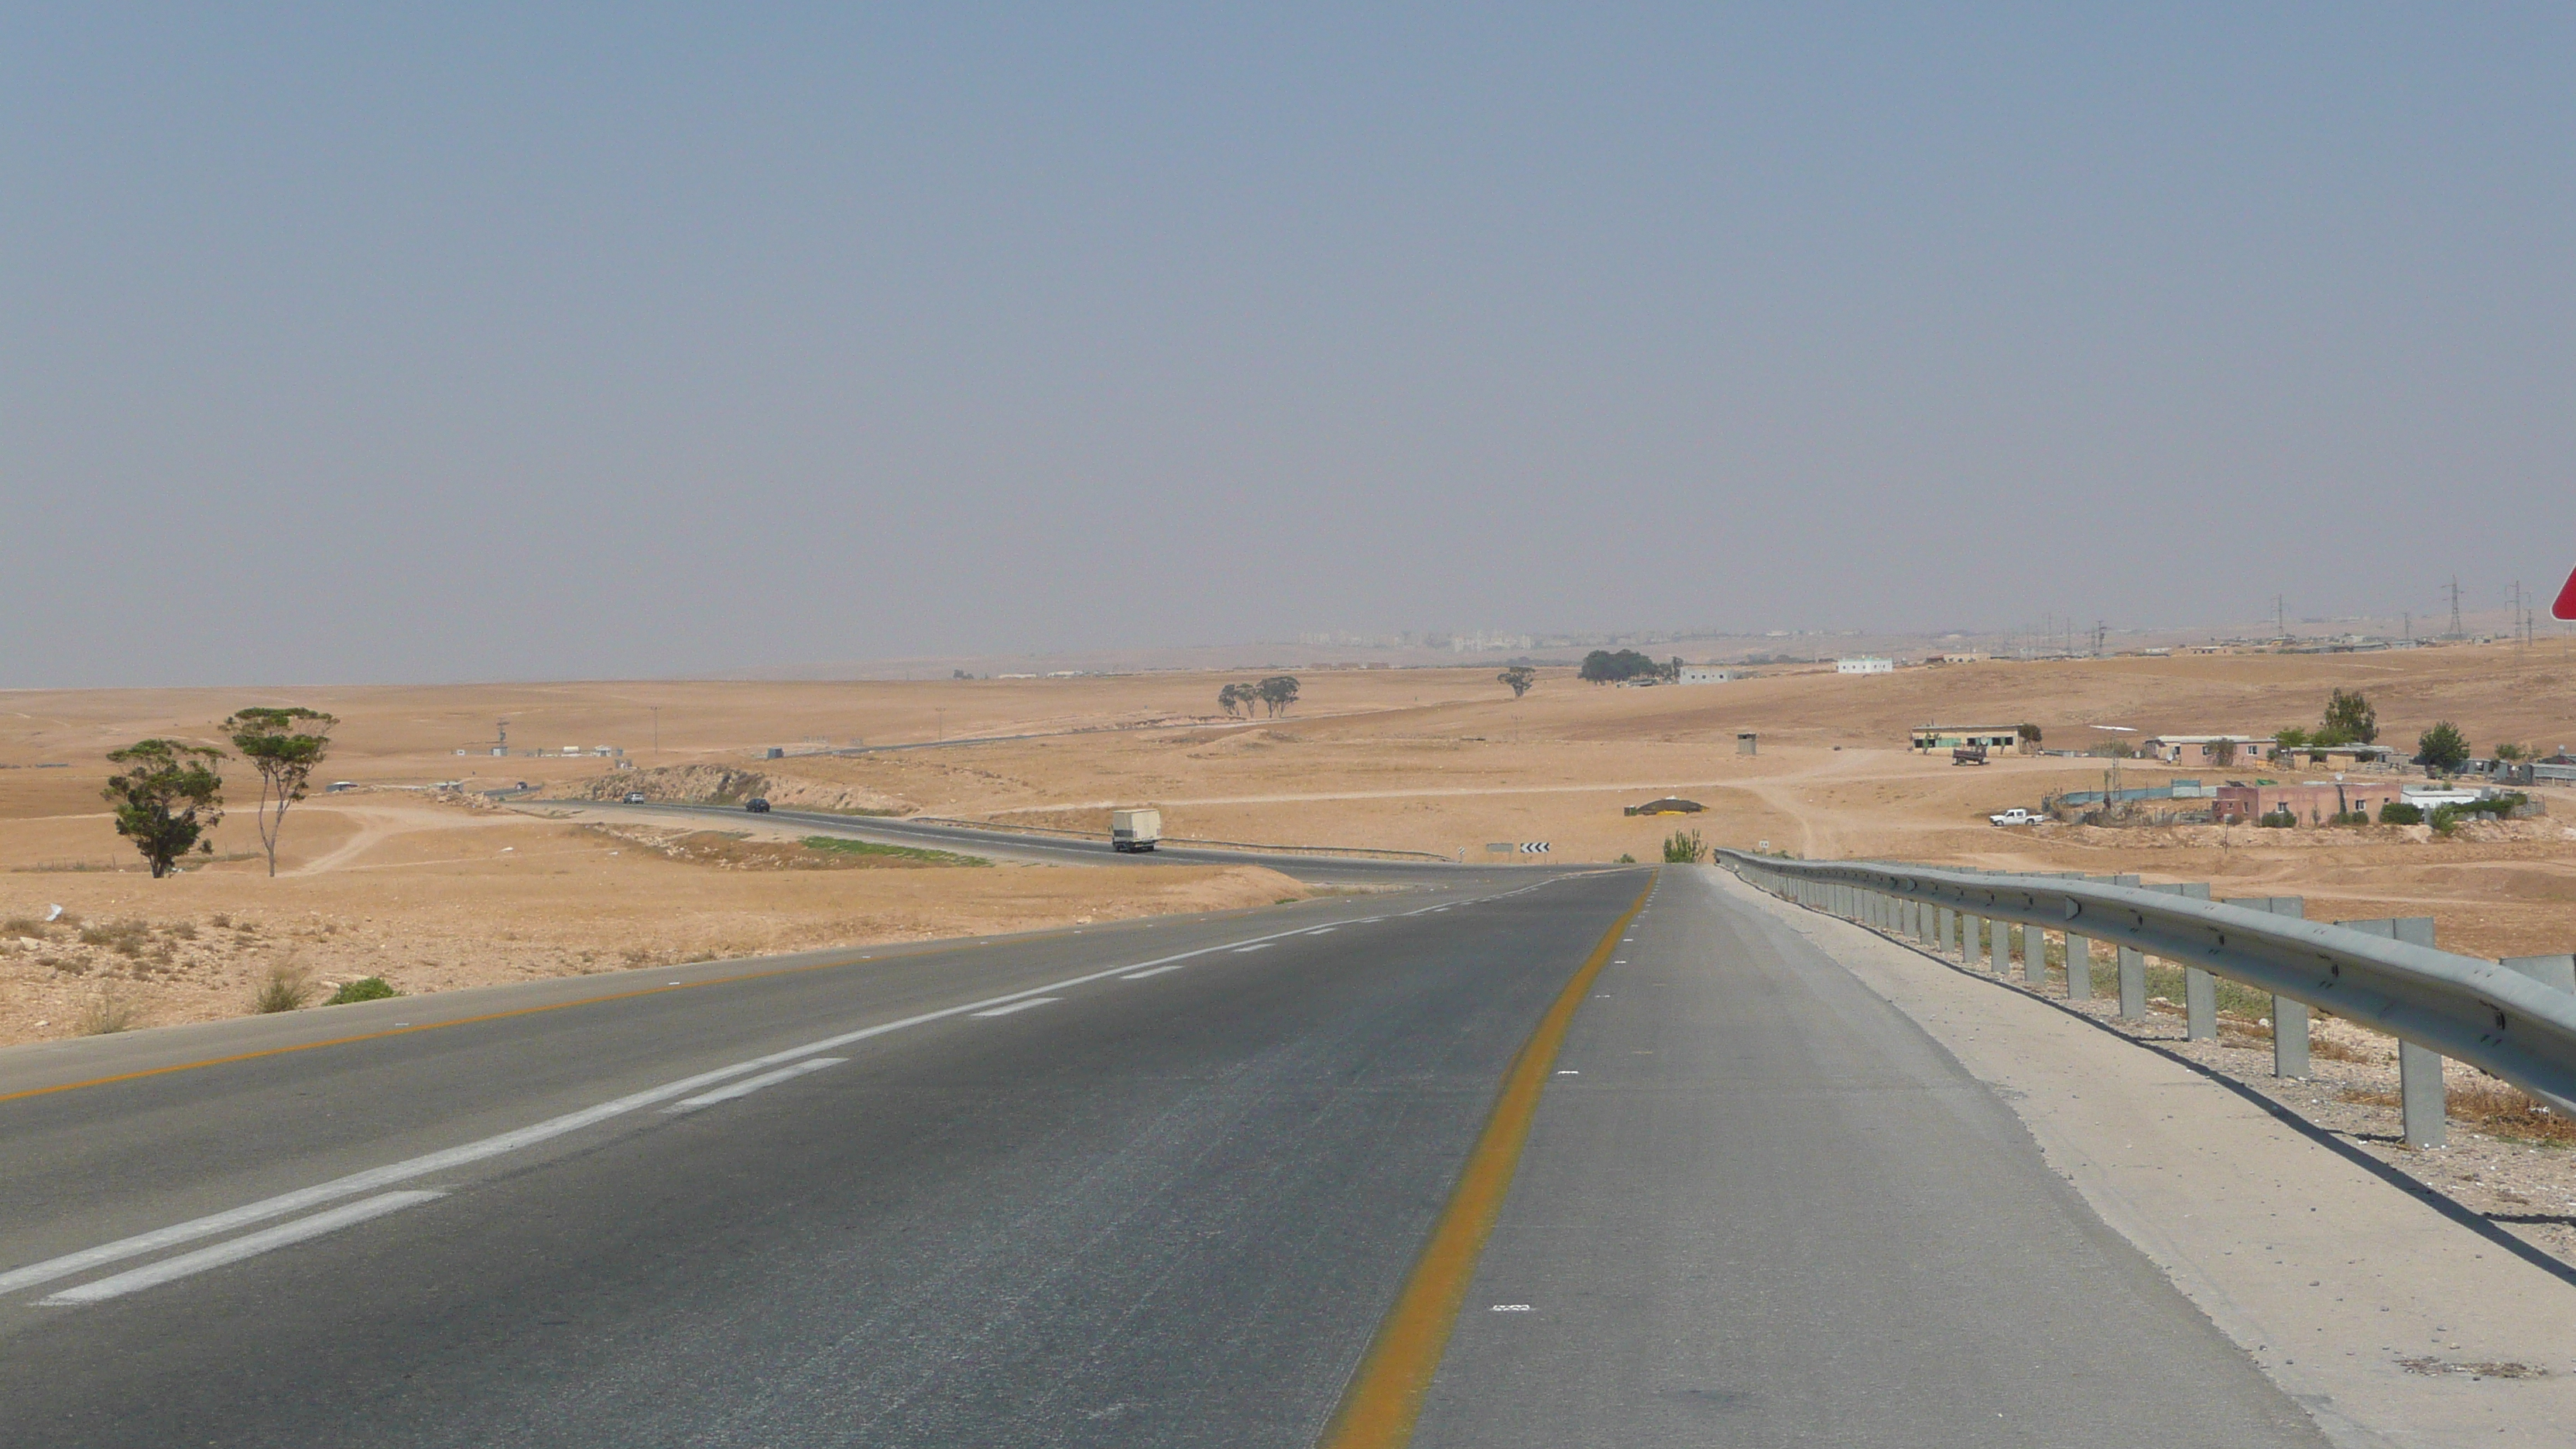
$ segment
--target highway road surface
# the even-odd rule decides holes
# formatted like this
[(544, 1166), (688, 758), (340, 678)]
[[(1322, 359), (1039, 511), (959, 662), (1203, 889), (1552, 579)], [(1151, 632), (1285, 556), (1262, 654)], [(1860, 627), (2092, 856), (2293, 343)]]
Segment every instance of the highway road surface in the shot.
[(548, 982), (0, 1052), (0, 1441), (12, 1446), (1595, 1445), (2318, 1445), (2308, 1421), (2048, 1168), (2009, 1110), (1847, 971), (1684, 872), (1462, 873), (1442, 888), (1024, 936)]
[[(775, 810), (752, 819), (807, 828), (818, 834), (1039, 863), (1105, 865), (1263, 865), (1317, 885), (1458, 882), (1462, 873), (1520, 869), (1512, 865), (1460, 865), (1438, 860), (1165, 845), (1151, 852), (1121, 853), (1107, 839), (1052, 835), (886, 817)], [(571, 807), (606, 816), (719, 829), (747, 818), (740, 807), (576, 801), (533, 801), (521, 808)]]

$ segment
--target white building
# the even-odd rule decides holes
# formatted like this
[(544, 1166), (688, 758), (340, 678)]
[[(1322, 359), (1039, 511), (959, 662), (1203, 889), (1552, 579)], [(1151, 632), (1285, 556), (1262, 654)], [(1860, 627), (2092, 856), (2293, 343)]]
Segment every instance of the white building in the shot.
[(1683, 685), (1711, 684), (1731, 681), (1739, 677), (1738, 672), (1711, 665), (1695, 665), (1685, 664), (1680, 667), (1675, 683)]
[(1891, 658), (1872, 656), (1849, 656), (1837, 660), (1837, 673), (1843, 675), (1884, 674), (1893, 672), (1894, 664)]

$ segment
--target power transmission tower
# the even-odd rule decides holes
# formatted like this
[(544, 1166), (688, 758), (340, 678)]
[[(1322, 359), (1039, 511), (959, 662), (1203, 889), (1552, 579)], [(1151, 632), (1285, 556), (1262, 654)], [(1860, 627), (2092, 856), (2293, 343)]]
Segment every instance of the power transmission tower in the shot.
[(2460, 608), (2460, 586), (2456, 577), (2447, 586), (2450, 597), (2450, 632), (2444, 637), (2457, 640), (2465, 637)]
[(2519, 648), (2525, 643), (2524, 612), (2522, 602), (2522, 582), (2516, 579), (2511, 586), (2511, 612), (2513, 638)]
[(2283, 595), (2276, 594), (2273, 601), (2275, 606), (2276, 618), (2276, 639), (2287, 639)]

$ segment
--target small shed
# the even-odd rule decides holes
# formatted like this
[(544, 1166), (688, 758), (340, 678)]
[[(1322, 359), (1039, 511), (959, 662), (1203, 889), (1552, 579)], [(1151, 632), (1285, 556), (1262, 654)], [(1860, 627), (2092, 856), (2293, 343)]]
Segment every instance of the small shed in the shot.
[(1757, 751), (1757, 736), (1755, 732), (1738, 732), (1736, 737), (1737, 751), (1740, 755), (1755, 755)]

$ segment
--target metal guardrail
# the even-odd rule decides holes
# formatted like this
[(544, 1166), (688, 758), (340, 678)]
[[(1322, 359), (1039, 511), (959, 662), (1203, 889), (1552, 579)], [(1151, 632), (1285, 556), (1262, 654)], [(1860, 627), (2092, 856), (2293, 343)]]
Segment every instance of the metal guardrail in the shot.
[[(2526, 1090), (2558, 1113), (2576, 1116), (2576, 994), (2535, 979), (2510, 966), (2339, 926), (2094, 878), (1944, 869), (1894, 862), (1806, 862), (1721, 849), (1713, 857), (1757, 887), (1801, 904), (1923, 940), (1965, 941), (1949, 924), (1952, 917), (2008, 922), (2120, 946), (2124, 978), (2132, 953), (2184, 964), (2272, 993), (2277, 1000), (2318, 1009), (2390, 1035), (2429, 1054), (2457, 1058)], [(2430, 1062), (2431, 1121), (2421, 1120), (2425, 1064), (2401, 1051), (2408, 1140), (2418, 1145), (2441, 1141), (2440, 1063)], [(1999, 936), (1994, 959), (2001, 964), (2007, 949)]]

